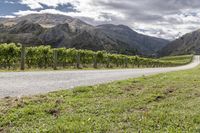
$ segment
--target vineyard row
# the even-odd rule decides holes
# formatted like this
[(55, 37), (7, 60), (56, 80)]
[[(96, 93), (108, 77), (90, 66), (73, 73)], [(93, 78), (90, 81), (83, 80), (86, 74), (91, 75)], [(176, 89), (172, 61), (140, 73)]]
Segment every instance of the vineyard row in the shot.
[(19, 45), (14, 44), (10, 43), (12, 44), (0, 44), (0, 68), (3, 69), (17, 69), (21, 67), (22, 71), (26, 68), (30, 69), (33, 68), (45, 68), (43, 69), (50, 68), (56, 69), (61, 68), (68, 68), (72, 67), (81, 68), (87, 68), (91, 67), (96, 68), (122, 68), (145, 67), (169, 67), (173, 66), (184, 65), (183, 63), (174, 62), (170, 61), (164, 61), (157, 59), (144, 58), (136, 56), (131, 56), (116, 54), (111, 54), (104, 51), (94, 52), (95, 51), (85, 50), (70, 49), (62, 48), (52, 48), (49, 46), (27, 47), (26, 48)]

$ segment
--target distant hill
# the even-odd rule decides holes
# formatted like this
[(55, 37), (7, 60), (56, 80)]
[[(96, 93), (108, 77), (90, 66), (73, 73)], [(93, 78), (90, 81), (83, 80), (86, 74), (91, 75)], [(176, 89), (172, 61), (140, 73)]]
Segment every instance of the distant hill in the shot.
[(170, 55), (174, 55), (191, 54), (200, 54), (200, 30), (198, 30), (193, 32), (192, 32), (184, 35), (178, 39), (177, 39), (174, 41), (173, 41), (167, 45), (162, 49), (159, 51), (159, 55), (163, 56)]
[(150, 56), (155, 54), (158, 51), (167, 45), (169, 41), (162, 39), (139, 34), (127, 26), (123, 25), (116, 25), (108, 24), (97, 26), (93, 26), (82, 21), (78, 19), (67, 16), (62, 15), (46, 14), (33, 14), (21, 17), (0, 19), (0, 43), (6, 43), (11, 42), (20, 43), (28, 45), (35, 45), (33, 46), (42, 45), (50, 45), (54, 47), (61, 47), (82, 49), (99, 50), (105, 50), (113, 53), (132, 54), (130, 55), (138, 54), (146, 56)]

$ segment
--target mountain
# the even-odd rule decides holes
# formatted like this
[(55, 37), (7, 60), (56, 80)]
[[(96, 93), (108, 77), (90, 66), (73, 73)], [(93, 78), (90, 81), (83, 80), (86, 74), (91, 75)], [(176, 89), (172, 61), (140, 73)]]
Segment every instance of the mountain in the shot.
[[(75, 20), (73, 23), (69, 23), (59, 24), (51, 28), (46, 28), (37, 23), (30, 22), (30, 20), (23, 20), (18, 23), (14, 25), (10, 26), (6, 26), (2, 25), (0, 29), (1, 33), (0, 34), (0, 43), (5, 43), (3, 42), (10, 43), (10, 42), (21, 43), (30, 46), (37, 46), (42, 44), (45, 45), (50, 45), (54, 47), (64, 47), (69, 48), (86, 49), (98, 51), (99, 50), (105, 50), (114, 53), (120, 53), (120, 52), (128, 54), (136, 54), (131, 52), (127, 52), (129, 48), (127, 44), (122, 45), (115, 42), (111, 39), (106, 36), (103, 32), (99, 30), (95, 27), (87, 25), (88, 24), (83, 23), (80, 29), (80, 21)], [(79, 21), (79, 25), (75, 24)], [(74, 26), (70, 25), (73, 24)]]
[(148, 36), (137, 33), (127, 26), (123, 25), (116, 25), (108, 24), (96, 26), (91, 25), (86, 23), (79, 19), (70, 17), (69, 16), (49, 14), (33, 14), (14, 18), (5, 18), (0, 19), (0, 43), (7, 43), (11, 42), (20, 43), (27, 45), (31, 45), (35, 46), (40, 45), (50, 45), (54, 47), (61, 47), (83, 49), (96, 50), (105, 50), (109, 52), (115, 53), (130, 54), (138, 54), (146, 56), (150, 56), (154, 54), (159, 50), (166, 46), (169, 41), (162, 39)]
[(141, 52), (142, 54), (151, 55), (155, 53), (159, 50), (163, 48), (169, 42), (163, 39), (158, 38), (154, 37), (147, 36), (145, 35), (139, 34), (127, 26), (123, 25), (118, 25), (107, 24), (98, 26), (97, 27), (101, 29), (102, 29), (104, 33), (106, 33), (109, 37), (114, 39), (115, 41), (119, 42), (123, 42), (129, 45), (130, 48), (135, 48)]
[(195, 31), (184, 35), (178, 39), (177, 39), (174, 41), (173, 41), (167, 45), (162, 49), (159, 51), (159, 55), (162, 56), (170, 55), (174, 55), (191, 54), (200, 54), (200, 30), (197, 30)]
[(0, 23), (4, 23), (2, 24), (9, 26), (15, 25), (21, 21), (22, 21), (26, 20), (31, 22), (33, 23), (37, 23), (43, 26), (44, 27), (53, 27), (59, 24), (68, 23), (72, 22), (74, 19), (74, 18), (67, 16), (61, 15), (45, 14), (28, 14), (30, 15), (20, 16), (22, 17), (10, 18), (5, 18), (0, 19)]

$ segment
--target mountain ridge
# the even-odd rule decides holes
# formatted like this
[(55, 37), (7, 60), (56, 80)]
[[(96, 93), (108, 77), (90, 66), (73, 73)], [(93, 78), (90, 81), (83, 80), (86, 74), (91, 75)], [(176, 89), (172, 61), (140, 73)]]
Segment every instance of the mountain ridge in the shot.
[(6, 42), (10, 42), (21, 43), (29, 45), (31, 44), (35, 46), (48, 44), (54, 47), (60, 47), (73, 48), (95, 50), (105, 50), (109, 52), (116, 53), (129, 54), (133, 55), (137, 54), (146, 56), (150, 56), (154, 54), (159, 50), (165, 46), (169, 41), (162, 39), (148, 36), (140, 34), (134, 31), (130, 27), (123, 25), (119, 25), (107, 24), (96, 26), (91, 25), (79, 19), (63, 15), (45, 14), (34, 14), (30, 15), (8, 19), (1, 19), (0, 22), (1, 26), (0, 27), (0, 42), (2, 43)]
[(194, 31), (186, 34), (179, 38), (173, 41), (164, 47), (159, 51), (159, 55), (162, 56), (175, 55), (192, 54), (200, 54), (200, 29), (195, 31)]

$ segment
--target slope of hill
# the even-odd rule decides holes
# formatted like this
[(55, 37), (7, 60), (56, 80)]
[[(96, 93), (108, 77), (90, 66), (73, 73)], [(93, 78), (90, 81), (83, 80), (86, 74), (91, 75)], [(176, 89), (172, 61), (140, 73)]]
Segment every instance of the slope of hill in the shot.
[(166, 40), (154, 37), (147, 36), (145, 35), (139, 34), (127, 26), (123, 25), (117, 25), (107, 24), (98, 26), (97, 27), (101, 29), (102, 29), (104, 33), (106, 33), (109, 37), (114, 39), (118, 42), (120, 41), (125, 43), (129, 45), (130, 47), (131, 48), (135, 48), (142, 52), (141, 53), (145, 55), (146, 54), (150, 55), (155, 53), (162, 48), (169, 42)]
[(128, 27), (123, 25), (110, 25), (112, 24), (107, 25), (93, 26), (86, 23), (78, 19), (67, 16), (62, 15), (44, 14), (32, 14), (30, 15), (7, 19), (0, 19), (0, 43), (10, 42), (21, 43), (28, 45), (39, 45), (44, 44), (42, 45), (48, 44), (54, 47), (62, 47), (83, 49), (100, 50), (105, 50), (114, 53), (131, 54), (138, 54), (148, 56), (155, 54), (159, 50), (168, 44), (169, 41), (162, 39), (139, 34)]
[(167, 45), (160, 51), (159, 50), (159, 55), (163, 56), (170, 55), (174, 55), (191, 54), (200, 54), (200, 30), (199, 30), (186, 34), (178, 39), (172, 42)]

